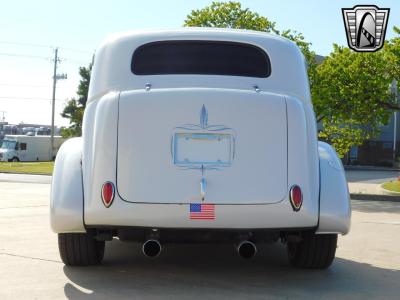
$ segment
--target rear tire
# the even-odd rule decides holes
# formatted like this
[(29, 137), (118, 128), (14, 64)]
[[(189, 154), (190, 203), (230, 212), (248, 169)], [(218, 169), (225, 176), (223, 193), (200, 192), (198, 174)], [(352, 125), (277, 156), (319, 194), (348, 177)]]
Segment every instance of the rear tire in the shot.
[(299, 242), (288, 242), (287, 245), (288, 254), (291, 265), (299, 268), (318, 269), (326, 269), (331, 265), (334, 259), (337, 245), (337, 234), (324, 234), (318, 235), (311, 232), (307, 232), (302, 235), (302, 240)]
[(58, 243), (60, 256), (64, 264), (71, 266), (82, 266), (95, 265), (100, 264), (103, 259), (104, 255), (105, 243), (104, 241), (97, 241), (91, 233), (59, 233), (58, 236)]

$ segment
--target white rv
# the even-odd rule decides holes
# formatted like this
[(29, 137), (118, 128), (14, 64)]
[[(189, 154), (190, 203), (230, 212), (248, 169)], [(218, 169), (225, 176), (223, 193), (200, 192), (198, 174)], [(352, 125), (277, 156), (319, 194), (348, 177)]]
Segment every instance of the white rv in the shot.
[(50, 161), (54, 159), (60, 147), (64, 140), (61, 136), (54, 136), (54, 148), (52, 152), (51, 147), (51, 136), (36, 136), (14, 135), (6, 135), (1, 145), (0, 152), (0, 161), (11, 161), (15, 162), (20, 161)]

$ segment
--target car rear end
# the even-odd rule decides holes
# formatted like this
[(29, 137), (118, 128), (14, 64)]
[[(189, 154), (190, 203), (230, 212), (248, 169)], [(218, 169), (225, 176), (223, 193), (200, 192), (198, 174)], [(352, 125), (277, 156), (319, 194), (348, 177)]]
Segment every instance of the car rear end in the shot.
[[(274, 80), (274, 75), (282, 67), (259, 45), (232, 40), (182, 39), (149, 42), (133, 47), (124, 63), (129, 67), (132, 80), (146, 78), (148, 82), (140, 88), (123, 90), (107, 94), (89, 104), (85, 117), (85, 125), (84, 140), (93, 140), (86, 144), (83, 156), (85, 196), (85, 224), (89, 227), (106, 226), (158, 229), (169, 228), (218, 229), (272, 229), (315, 228), (318, 221), (318, 179), (316, 138), (312, 115), (299, 98), (286, 91), (262, 88), (262, 82)], [(110, 182), (115, 190), (113, 204), (105, 205), (101, 198), (101, 190), (105, 182)], [(290, 197), (293, 186), (300, 190), (302, 203), (294, 204)], [(254, 82), (245, 88), (233, 86), (242, 80)], [(211, 78), (221, 81), (211, 84)]]
[[(133, 33), (114, 37), (104, 43), (97, 53), (92, 76), (88, 104), (84, 115), (82, 163), (84, 227), (87, 232), (99, 242), (117, 237), (121, 240), (144, 242), (143, 250), (147, 256), (158, 256), (162, 243), (175, 242), (235, 242), (243, 258), (255, 255), (255, 243), (279, 240), (294, 243), (305, 240), (304, 235), (315, 233), (319, 219), (319, 170), (315, 119), (312, 109), (304, 59), (298, 48), (288, 40), (260, 33), (217, 30), (184, 30), (171, 32)], [(294, 256), (301, 250), (292, 251)]]

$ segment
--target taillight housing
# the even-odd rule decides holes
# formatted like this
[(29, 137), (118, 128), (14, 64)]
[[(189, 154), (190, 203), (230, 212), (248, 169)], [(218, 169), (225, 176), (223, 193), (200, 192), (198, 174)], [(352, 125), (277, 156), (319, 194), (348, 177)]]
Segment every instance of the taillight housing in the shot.
[(294, 211), (299, 211), (302, 205), (303, 199), (301, 188), (297, 185), (293, 185), (290, 190), (289, 198)]
[(113, 183), (108, 181), (104, 183), (101, 190), (101, 195), (103, 203), (107, 208), (110, 207), (113, 202), (115, 194), (115, 187)]

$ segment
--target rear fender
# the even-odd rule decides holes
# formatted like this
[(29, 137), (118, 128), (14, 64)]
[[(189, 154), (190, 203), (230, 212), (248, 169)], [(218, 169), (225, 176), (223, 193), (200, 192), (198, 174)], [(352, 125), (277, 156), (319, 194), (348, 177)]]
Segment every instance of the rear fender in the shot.
[(319, 142), (318, 145), (320, 165), (320, 212), (319, 225), (316, 233), (319, 234), (335, 233), (348, 234), (350, 227), (351, 216), (350, 199), (347, 183), (343, 166), (334, 149), (328, 144), (323, 142)]
[(54, 232), (58, 233), (81, 232), (85, 232), (83, 217), (83, 203), (84, 199), (83, 194), (81, 161), (82, 153), (82, 138), (73, 138), (66, 141), (61, 147), (58, 152), (56, 159), (53, 173), (51, 190), (50, 211), (51, 227)]

